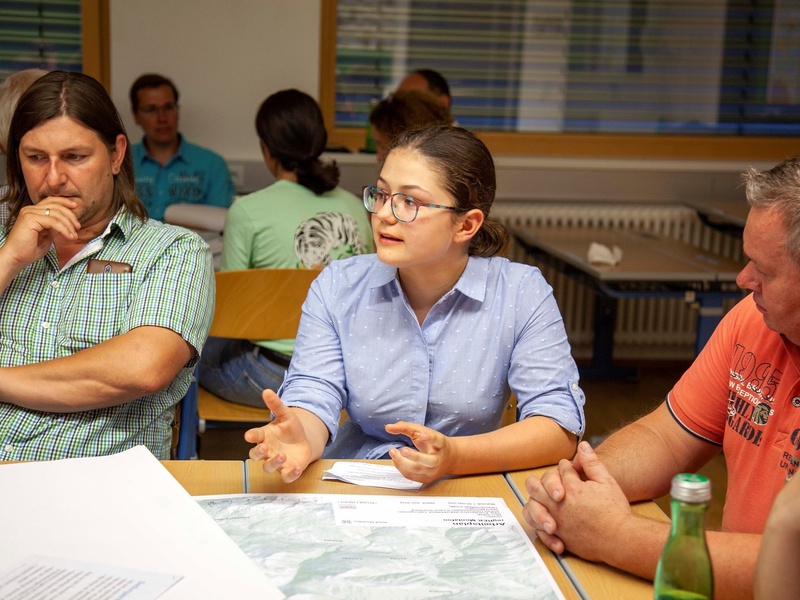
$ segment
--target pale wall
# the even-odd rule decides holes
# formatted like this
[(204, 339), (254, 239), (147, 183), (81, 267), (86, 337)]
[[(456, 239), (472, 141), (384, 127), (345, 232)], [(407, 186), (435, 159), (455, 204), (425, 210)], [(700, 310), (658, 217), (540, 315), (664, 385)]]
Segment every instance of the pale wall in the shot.
[[(134, 141), (142, 137), (130, 114), (128, 91), (131, 82), (144, 71), (158, 71), (174, 79), (181, 93), (181, 129), (188, 139), (216, 150), (244, 177), (237, 189), (248, 192), (268, 184), (272, 179), (261, 159), (253, 123), (257, 107), (270, 93), (293, 86), (318, 98), (320, 6), (320, 0), (109, 0), (111, 28), (111, 74), (112, 96)], [(734, 199), (743, 197), (738, 175), (750, 162), (591, 160), (499, 157), (498, 162), (498, 199), (511, 201), (548, 200), (670, 202)], [(339, 155), (343, 186), (357, 193), (363, 184), (374, 183), (375, 165), (371, 156)], [(752, 163), (759, 168), (771, 165)]]
[(128, 91), (134, 79), (144, 72), (158, 72), (172, 79), (180, 91), (180, 127), (187, 139), (214, 149), (230, 161), (247, 159), (260, 160), (259, 146), (254, 127), (255, 114), (261, 102), (272, 93), (292, 86), (316, 97), (318, 93), (320, 10), (319, 0), (110, 0), (111, 94), (132, 139), (137, 142), (142, 136), (131, 115)]

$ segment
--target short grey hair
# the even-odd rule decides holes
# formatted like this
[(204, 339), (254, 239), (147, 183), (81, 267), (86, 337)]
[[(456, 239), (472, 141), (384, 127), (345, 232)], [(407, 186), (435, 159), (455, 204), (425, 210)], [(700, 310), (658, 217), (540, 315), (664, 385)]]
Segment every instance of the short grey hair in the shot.
[(788, 233), (785, 248), (789, 256), (800, 266), (800, 155), (786, 160), (768, 170), (761, 171), (751, 168), (742, 175), (745, 186), (746, 196), (751, 208), (771, 210), (776, 211), (786, 225)]

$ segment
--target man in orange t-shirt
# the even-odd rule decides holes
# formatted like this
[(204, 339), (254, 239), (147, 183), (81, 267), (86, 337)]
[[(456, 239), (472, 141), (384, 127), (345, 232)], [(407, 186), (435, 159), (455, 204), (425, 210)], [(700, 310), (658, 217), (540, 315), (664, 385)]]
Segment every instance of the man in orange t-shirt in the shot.
[(766, 518), (774, 499), (796, 467), (796, 454), (800, 448), (800, 250), (800, 156), (761, 173), (752, 169), (744, 176), (750, 209), (742, 242), (749, 261), (737, 278), (737, 285), (753, 292), (726, 315), (701, 353), (657, 409), (611, 435), (596, 451), (582, 441), (573, 461), (564, 460), (540, 479), (532, 476), (526, 483), (530, 498), (523, 513), (542, 541), (555, 552), (567, 550), (589, 560), (600, 561), (651, 580), (669, 531), (669, 524), (631, 514), (630, 502), (666, 495), (674, 474), (695, 471), (723, 450), (728, 470), (728, 485), (721, 532), (707, 532), (715, 579), (715, 596), (728, 599), (752, 597), (756, 561)]

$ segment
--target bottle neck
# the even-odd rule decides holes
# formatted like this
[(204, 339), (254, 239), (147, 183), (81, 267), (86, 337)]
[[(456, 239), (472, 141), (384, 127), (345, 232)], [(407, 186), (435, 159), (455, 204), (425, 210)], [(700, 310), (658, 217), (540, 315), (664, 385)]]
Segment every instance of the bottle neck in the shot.
[(689, 503), (673, 499), (671, 502), (672, 525), (671, 530), (672, 535), (704, 536), (705, 522), (708, 509), (708, 503)]

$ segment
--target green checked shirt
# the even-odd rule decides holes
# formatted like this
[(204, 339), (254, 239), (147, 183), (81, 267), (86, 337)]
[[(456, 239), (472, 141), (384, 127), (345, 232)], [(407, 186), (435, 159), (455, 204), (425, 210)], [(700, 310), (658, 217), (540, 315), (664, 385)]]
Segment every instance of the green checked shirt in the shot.
[[(68, 356), (140, 326), (160, 326), (177, 332), (200, 353), (209, 331), (214, 305), (214, 280), (211, 253), (199, 236), (185, 229), (150, 220), (143, 224), (124, 208), (112, 220), (104, 233), (91, 242), (59, 272), (54, 247), (45, 257), (24, 269), (0, 296), (0, 367), (29, 364)], [(44, 460), (113, 454), (143, 443), (158, 459), (169, 459), (174, 408), (187, 391), (196, 358), (185, 365), (165, 390), (118, 406), (73, 413), (51, 413), (29, 410), (0, 400), (0, 460)], [(127, 263), (133, 267), (130, 273), (87, 273), (87, 262), (92, 259)], [(0, 230), (0, 245), (5, 243), (6, 233)]]

